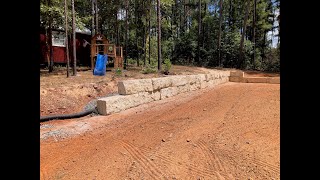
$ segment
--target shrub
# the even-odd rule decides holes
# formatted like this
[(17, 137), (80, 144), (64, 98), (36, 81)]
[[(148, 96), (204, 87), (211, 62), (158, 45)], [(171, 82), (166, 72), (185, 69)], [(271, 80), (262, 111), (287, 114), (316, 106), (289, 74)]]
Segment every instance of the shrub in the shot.
[(168, 74), (170, 70), (172, 65), (170, 59), (166, 59), (164, 60), (163, 69), (165, 74)]
[(157, 72), (157, 69), (153, 66), (149, 65), (145, 65), (147, 66), (141, 70), (143, 71), (140, 71), (144, 74), (148, 74)]

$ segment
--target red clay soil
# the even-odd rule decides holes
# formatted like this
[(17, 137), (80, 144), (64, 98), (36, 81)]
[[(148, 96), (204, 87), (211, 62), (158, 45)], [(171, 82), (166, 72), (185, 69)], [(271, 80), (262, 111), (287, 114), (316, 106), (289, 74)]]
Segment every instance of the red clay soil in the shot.
[(233, 83), (229, 82), (214, 88), (178, 95), (174, 97), (146, 104), (115, 114), (107, 116), (84, 117), (77, 119), (44, 122), (40, 127), (40, 176), (42, 180), (59, 179), (86, 180), (90, 179), (103, 180), (138, 179), (237, 179), (241, 180), (248, 179), (280, 179), (280, 84), (244, 83)]

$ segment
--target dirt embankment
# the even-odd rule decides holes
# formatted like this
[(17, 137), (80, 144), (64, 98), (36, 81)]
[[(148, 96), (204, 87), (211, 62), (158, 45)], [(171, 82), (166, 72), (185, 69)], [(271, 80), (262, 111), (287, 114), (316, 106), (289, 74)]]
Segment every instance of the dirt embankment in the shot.
[[(110, 93), (117, 93), (117, 82), (121, 80), (146, 78), (161, 77), (165, 75), (156, 73), (150, 74), (141, 74), (141, 68), (134, 67), (130, 67), (120, 75), (116, 75), (115, 70), (107, 71), (105, 76), (93, 76), (92, 71), (84, 68), (79, 68), (78, 76), (72, 76), (70, 72), (70, 77), (66, 79), (66, 69), (62, 68), (58, 69), (54, 72), (49, 74), (46, 70), (40, 70), (40, 116), (62, 114), (67, 114), (79, 112), (83, 110), (84, 106), (92, 100), (98, 97), (106, 96)], [(182, 66), (173, 66), (170, 75), (195, 74), (204, 73), (211, 70), (205, 68)]]

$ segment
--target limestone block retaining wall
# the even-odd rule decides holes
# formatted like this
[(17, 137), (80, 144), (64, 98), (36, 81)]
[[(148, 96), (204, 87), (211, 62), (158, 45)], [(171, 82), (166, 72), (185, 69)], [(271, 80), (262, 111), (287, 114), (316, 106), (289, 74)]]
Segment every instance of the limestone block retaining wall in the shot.
[(230, 74), (229, 81), (232, 82), (249, 83), (265, 83), (276, 84), (280, 84), (280, 77), (245, 77), (243, 71), (231, 71)]
[(118, 82), (118, 91), (119, 95), (112, 96), (98, 99), (97, 104), (97, 108), (100, 115), (106, 115), (122, 111), (142, 104), (167, 98), (177, 95), (181, 93), (184, 93), (218, 85), (229, 81), (230, 71), (213, 71), (207, 74), (189, 75), (178, 75), (159, 78), (143, 79), (139, 79), (129, 80)]

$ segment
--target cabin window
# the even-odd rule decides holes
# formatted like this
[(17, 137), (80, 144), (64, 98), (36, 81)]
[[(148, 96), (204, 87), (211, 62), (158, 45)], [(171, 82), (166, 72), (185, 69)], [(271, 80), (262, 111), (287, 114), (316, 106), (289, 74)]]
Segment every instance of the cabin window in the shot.
[(52, 34), (52, 45), (55, 46), (61, 47), (65, 47), (65, 34), (66, 33), (62, 32), (53, 31)]

